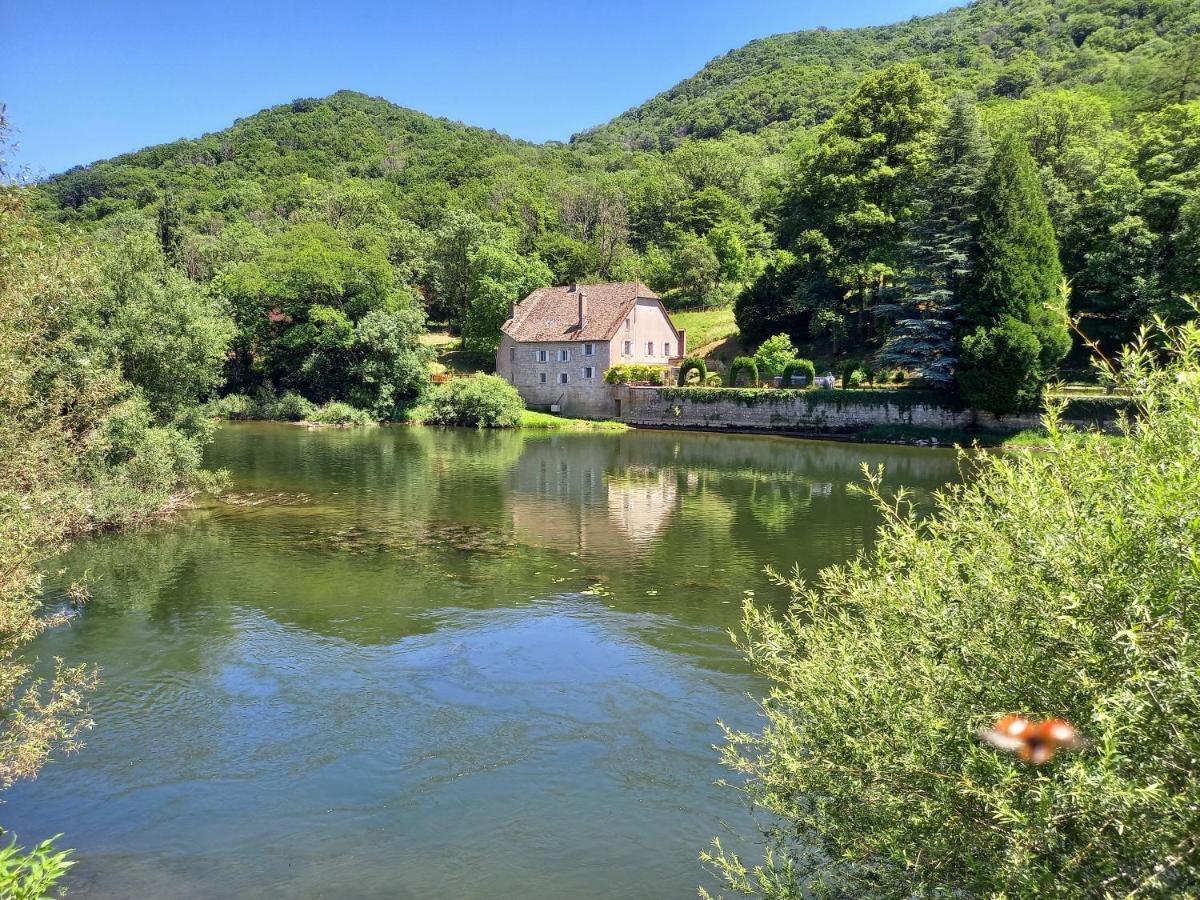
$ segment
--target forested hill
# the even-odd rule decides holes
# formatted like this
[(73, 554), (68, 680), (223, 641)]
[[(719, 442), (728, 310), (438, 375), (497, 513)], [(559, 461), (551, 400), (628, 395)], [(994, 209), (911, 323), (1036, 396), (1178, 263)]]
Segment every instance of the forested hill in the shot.
[(352, 91), (342, 91), (322, 99), (299, 99), (236, 121), (230, 128), (201, 137), (159, 145), (76, 168), (47, 180), (42, 188), (70, 218), (99, 219), (119, 209), (146, 206), (167, 189), (185, 193), (192, 211), (223, 214), (258, 211), (300, 202), (305, 180), (338, 181), (348, 178), (376, 179), (398, 204), (406, 197), (411, 210), (446, 199), (438, 192), (459, 190), (474, 181), (516, 165), (546, 165), (554, 150), (408, 109)]
[(669, 148), (686, 136), (715, 137), (725, 131), (756, 132), (768, 127), (783, 131), (820, 124), (832, 116), (867, 71), (898, 62), (917, 62), (949, 91), (966, 89), (980, 98), (1018, 98), (1041, 88), (1080, 87), (1139, 107), (1145, 95), (1165, 90), (1184, 100), (1200, 89), (1200, 53), (1194, 39), (1200, 18), (1194, 0), (981, 0), (970, 5), (892, 25), (842, 30), (815, 29), (758, 39), (709, 63), (700, 72), (606, 124), (574, 136), (573, 143), (588, 147)]

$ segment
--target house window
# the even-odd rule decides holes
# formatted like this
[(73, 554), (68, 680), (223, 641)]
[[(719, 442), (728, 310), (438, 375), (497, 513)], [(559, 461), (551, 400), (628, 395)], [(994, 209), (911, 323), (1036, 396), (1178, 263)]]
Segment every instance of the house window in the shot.
[(626, 340), (623, 345), (623, 355), (628, 356), (632, 354), (632, 341)]
[(589, 366), (583, 368), (583, 378), (589, 380), (594, 378), (594, 368)]
[(567, 384), (569, 380), (568, 373), (564, 372), (560, 372), (558, 376), (558, 384)]
[(670, 342), (664, 342), (663, 347), (663, 354), (666, 358), (671, 356), (671, 346)]
[(536, 350), (535, 355), (536, 361), (544, 363), (548, 361), (548, 351), (544, 350)]
[(516, 352), (515, 347), (509, 347), (509, 359), (510, 363), (514, 363), (515, 361)]
[(547, 376), (545, 372), (539, 372), (539, 384), (543, 384), (547, 383)]
[(654, 357), (654, 342), (650, 341), (651, 342), (647, 342), (646, 349), (647, 356)]
[(559, 362), (565, 362), (569, 361), (570, 357), (570, 351), (566, 349), (560, 349), (557, 353), (557, 358)]
[(594, 343), (584, 343), (584, 355), (589, 357), (594, 355)]
[(631, 322), (630, 318), (626, 318), (624, 322), (625, 330), (629, 330), (631, 326)]

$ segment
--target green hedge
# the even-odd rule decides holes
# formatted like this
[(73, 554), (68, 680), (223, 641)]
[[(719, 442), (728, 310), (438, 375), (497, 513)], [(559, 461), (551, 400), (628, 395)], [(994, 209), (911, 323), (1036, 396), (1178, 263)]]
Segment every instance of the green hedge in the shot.
[(717, 388), (690, 386), (661, 389), (660, 394), (663, 400), (713, 404), (730, 400), (747, 406), (791, 403), (800, 396), (811, 410), (819, 406), (831, 406), (838, 408), (890, 405), (903, 411), (921, 406), (960, 411), (966, 408), (956, 395), (938, 391), (909, 389), (887, 390), (862, 389), (851, 392), (823, 388), (806, 391), (802, 394), (758, 388)]
[(609, 384), (622, 384), (634, 382), (648, 382), (655, 385), (664, 385), (666, 380), (666, 371), (665, 367), (648, 364), (619, 364), (609, 368), (604, 374), (604, 381)]
[(813, 362), (806, 359), (793, 359), (784, 366), (782, 373), (781, 386), (785, 388), (792, 388), (791, 379), (795, 374), (805, 377), (807, 381), (804, 387), (811, 388), (815, 387), (816, 370)]
[(1094, 397), (1079, 397), (1068, 399), (1062, 416), (1068, 420), (1100, 421), (1117, 419), (1122, 413), (1132, 414), (1135, 410), (1135, 406), (1129, 398), (1120, 396), (1098, 396)]
[(699, 357), (689, 356), (683, 360), (679, 374), (678, 385), (682, 387), (689, 385), (687, 379), (689, 374), (693, 371), (699, 372), (698, 384), (703, 385), (706, 383), (708, 375), (707, 367), (704, 359)]
[(754, 386), (759, 384), (759, 372), (757, 360), (752, 357), (741, 356), (734, 359), (728, 371), (727, 383), (730, 388), (736, 388), (738, 376), (744, 373), (749, 375)]

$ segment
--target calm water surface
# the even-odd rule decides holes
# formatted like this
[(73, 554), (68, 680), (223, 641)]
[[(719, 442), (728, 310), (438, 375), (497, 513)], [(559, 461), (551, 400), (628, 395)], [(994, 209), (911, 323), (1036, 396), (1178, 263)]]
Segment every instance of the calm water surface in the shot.
[(86, 748), (8, 792), (0, 820), (26, 843), (62, 831), (80, 861), (69, 882), (72, 897), (689, 898), (708, 878), (696, 857), (714, 835), (757, 853), (751, 821), (736, 791), (717, 786), (716, 721), (756, 728), (754, 701), (763, 688), (729, 646), (744, 592), (781, 607), (785, 598), (762, 574), (764, 565), (809, 571), (846, 559), (866, 544), (878, 519), (867, 501), (846, 491), (863, 462), (887, 465), (888, 481), (927, 492), (957, 476), (954, 457), (945, 452), (725, 435), (644, 432), (545, 436), (408, 429), (306, 431), (292, 426), (241, 423), (220, 430), (209, 463), (230, 470), (234, 494), (158, 529), (85, 541), (52, 566), (61, 581), (87, 573), (95, 598), (70, 626), (44, 636), (33, 648), (38, 657), (99, 664), (103, 673)]

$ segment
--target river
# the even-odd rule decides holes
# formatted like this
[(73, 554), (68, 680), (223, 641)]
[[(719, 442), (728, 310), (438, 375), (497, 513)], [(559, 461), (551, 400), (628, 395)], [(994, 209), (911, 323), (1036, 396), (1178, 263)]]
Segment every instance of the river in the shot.
[(879, 518), (868, 500), (848, 490), (863, 463), (886, 466), (888, 486), (908, 485), (922, 498), (958, 474), (955, 458), (946, 451), (695, 433), (499, 433), (409, 428), (308, 431), (296, 426), (250, 423), (223, 426), (209, 452), (209, 465), (229, 470), (231, 492), (157, 528), (84, 540), (50, 565), (49, 597), (85, 573), (94, 598), (71, 622), (34, 642), (33, 655), (101, 667), (87, 746), (6, 793), (0, 820), (26, 844), (59, 832), (78, 860), (67, 881), (72, 897), (694, 898), (698, 884), (713, 884), (696, 858), (714, 836), (758, 854), (752, 821), (737, 790), (718, 786), (718, 722), (754, 729), (763, 686), (730, 646), (744, 596), (783, 609), (787, 596), (762, 573), (765, 566), (813, 573), (866, 547)]

